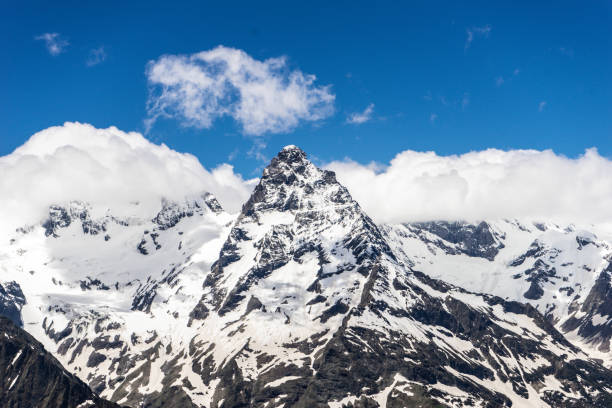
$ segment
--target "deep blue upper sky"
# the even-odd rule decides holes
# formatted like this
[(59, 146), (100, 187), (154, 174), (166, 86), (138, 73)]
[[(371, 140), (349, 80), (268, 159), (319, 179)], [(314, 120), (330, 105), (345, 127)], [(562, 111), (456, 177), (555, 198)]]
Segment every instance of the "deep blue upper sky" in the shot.
[[(334, 115), (315, 125), (307, 122), (291, 133), (266, 136), (264, 154), (270, 157), (286, 144), (297, 144), (321, 162), (349, 157), (360, 162), (387, 161), (402, 150), (433, 150), (444, 155), (494, 147), (504, 149), (524, 148), (549, 149), (574, 157), (595, 146), (603, 156), (612, 157), (612, 2), (595, 0), (550, 2), (475, 2), (462, 6), (458, 2), (419, 1), (412, 4), (351, 2), (141, 2), (101, 2), (97, 5), (85, 5), (80, 2), (5, 2), (0, 9), (0, 47), (2, 51), (0, 109), (0, 155), (8, 154), (35, 132), (68, 121), (88, 122), (100, 128), (114, 125), (123, 130), (144, 131), (147, 98), (146, 63), (165, 54), (189, 54), (222, 45), (243, 50), (258, 60), (286, 55), (292, 68), (317, 76), (317, 84), (329, 84), (336, 97)], [(208, 169), (228, 160), (247, 177), (253, 176), (262, 163), (248, 153), (254, 142), (227, 118), (208, 129), (187, 128), (172, 120), (160, 120), (147, 135), (150, 139), (195, 154)], [(70, 43), (60, 55), (51, 56), (38, 35), (56, 32)], [(360, 125), (346, 124), (346, 117), (374, 103), (373, 119)], [(87, 66), (91, 50), (103, 47), (107, 57), (97, 65)]]

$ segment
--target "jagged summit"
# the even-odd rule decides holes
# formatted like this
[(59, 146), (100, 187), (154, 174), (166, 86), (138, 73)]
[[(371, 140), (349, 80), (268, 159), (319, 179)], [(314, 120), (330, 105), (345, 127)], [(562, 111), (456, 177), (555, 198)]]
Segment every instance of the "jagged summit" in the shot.
[[(314, 166), (307, 158), (307, 154), (297, 146), (290, 145), (283, 148), (271, 161), (267, 167), (263, 170), (262, 180), (272, 179), (276, 176), (283, 174), (289, 177), (292, 173), (298, 175), (305, 175), (309, 169), (311, 174), (312, 173)], [(287, 179), (287, 181), (291, 181), (294, 179)]]
[(300, 163), (308, 161), (306, 153), (300, 148), (294, 145), (289, 145), (281, 149), (277, 155), (272, 159), (270, 163), (267, 167), (274, 167), (280, 162), (295, 166), (295, 165), (299, 166)]
[(320, 169), (309, 161), (305, 152), (295, 146), (288, 146), (283, 148), (264, 170), (261, 178), (248, 201), (244, 204), (242, 212), (244, 216), (253, 215), (254, 211), (262, 211), (274, 209), (279, 211), (310, 210), (326, 205), (346, 204), (353, 201), (347, 189), (338, 183), (334, 172)]
[(303, 150), (297, 146), (292, 144), (288, 145), (287, 145), (282, 148), (281, 151), (298, 150), (303, 152)]

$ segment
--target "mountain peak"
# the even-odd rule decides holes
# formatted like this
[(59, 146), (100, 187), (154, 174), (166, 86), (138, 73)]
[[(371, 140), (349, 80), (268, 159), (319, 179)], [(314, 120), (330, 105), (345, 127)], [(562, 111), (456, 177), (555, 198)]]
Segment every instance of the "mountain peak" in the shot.
[(304, 162), (308, 162), (306, 153), (298, 147), (294, 145), (287, 145), (279, 152), (275, 158), (273, 158), (270, 164), (271, 165), (277, 164), (279, 162), (285, 163), (291, 165), (298, 165)]
[(297, 150), (302, 151), (300, 148), (295, 145), (291, 144), (289, 145), (287, 145), (282, 148), (281, 151)]
[(348, 191), (338, 183), (333, 172), (318, 168), (308, 160), (305, 152), (296, 146), (291, 145), (283, 148), (264, 170), (261, 178), (249, 200), (244, 204), (242, 213), (247, 216), (252, 215), (254, 210), (277, 210), (282, 211), (302, 209), (311, 209), (320, 205), (322, 200), (338, 203), (351, 201)]

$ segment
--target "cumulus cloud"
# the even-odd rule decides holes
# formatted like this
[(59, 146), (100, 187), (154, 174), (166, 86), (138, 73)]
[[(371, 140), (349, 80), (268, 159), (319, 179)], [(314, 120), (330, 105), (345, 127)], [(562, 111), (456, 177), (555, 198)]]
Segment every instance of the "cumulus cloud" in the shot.
[(205, 191), (214, 193), (227, 211), (237, 211), (250, 194), (254, 181), (246, 181), (233, 171), (232, 165), (224, 164), (212, 170), (205, 169), (193, 155), (177, 152), (164, 145), (153, 144), (138, 133), (126, 133), (114, 127), (99, 129), (87, 124), (65, 123), (64, 125), (48, 128), (34, 135), (23, 145), (10, 154), (0, 158), (0, 231), (40, 221), (52, 203), (64, 204), (72, 200), (86, 201), (102, 211), (110, 208), (114, 215), (150, 217), (159, 209), (162, 197), (172, 200), (180, 200), (200, 194)]
[(315, 85), (316, 77), (298, 70), (291, 70), (285, 57), (256, 60), (242, 50), (219, 46), (211, 50), (189, 55), (166, 55), (149, 63), (146, 71), (150, 89), (147, 126), (151, 126), (158, 117), (177, 117), (184, 125), (202, 128), (210, 128), (216, 119), (227, 116), (238, 122), (246, 135), (258, 136), (268, 133), (290, 132), (302, 121), (317, 121), (332, 115), (335, 96), (329, 86)]
[(444, 219), (449, 220), (473, 220), (511, 218), (550, 219), (571, 222), (610, 222), (612, 203), (612, 161), (599, 155), (595, 149), (587, 150), (583, 156), (573, 159), (558, 155), (551, 151), (520, 150), (508, 151), (491, 149), (462, 155), (440, 156), (433, 152), (405, 151), (399, 154), (385, 167), (378, 164), (363, 165), (349, 160), (333, 162), (326, 167), (337, 172), (338, 180), (346, 186), (354, 197), (374, 219), (380, 222), (403, 222)]
[(48, 52), (53, 56), (56, 56), (63, 52), (70, 43), (65, 39), (58, 33), (45, 33), (35, 37), (35, 40), (43, 41), (44, 42)]
[(466, 51), (471, 45), (473, 41), (476, 36), (485, 38), (489, 38), (488, 37), (491, 31), (491, 26), (487, 24), (487, 25), (480, 27), (471, 27), (465, 30), (467, 35), (465, 45), (464, 47)]
[(351, 124), (362, 124), (370, 120), (371, 120), (374, 108), (374, 104), (370, 103), (363, 112), (356, 112), (349, 115), (346, 120), (346, 123)]

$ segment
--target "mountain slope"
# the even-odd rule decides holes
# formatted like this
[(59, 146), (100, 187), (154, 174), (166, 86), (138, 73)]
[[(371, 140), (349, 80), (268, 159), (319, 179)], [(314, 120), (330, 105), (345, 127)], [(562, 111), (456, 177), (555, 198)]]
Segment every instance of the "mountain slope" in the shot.
[[(13, 314), (24, 323), (24, 327), (41, 342), (72, 372), (88, 383), (95, 392), (130, 406), (139, 406), (160, 393), (165, 375), (160, 373), (161, 366), (187, 345), (194, 334), (187, 326), (189, 314), (199, 299), (202, 278), (218, 254), (232, 217), (224, 212), (212, 195), (204, 194), (181, 202), (162, 202), (159, 211), (148, 218), (137, 217), (117, 218), (108, 212), (77, 201), (50, 207), (49, 216), (38, 225), (23, 227), (11, 236), (7, 246), (0, 248), (0, 283), (5, 288), (14, 288), (12, 297), (5, 296)], [(19, 299), (18, 292), (23, 295), (23, 300), (11, 303), (10, 299)], [(138, 213), (137, 203), (133, 212)]]
[(604, 230), (594, 233), (571, 226), (561, 227), (553, 223), (502, 220), (483, 222), (477, 225), (461, 222), (439, 222), (387, 225), (382, 227), (387, 240), (404, 263), (431, 276), (475, 292), (494, 294), (507, 299), (531, 304), (543, 314), (561, 331), (595, 357), (612, 367), (612, 355), (610, 351), (610, 329), (612, 322), (612, 313), (604, 306), (599, 313), (589, 306), (588, 298), (598, 298), (598, 303), (606, 303), (606, 291), (611, 286), (608, 279), (612, 249), (610, 234)]

